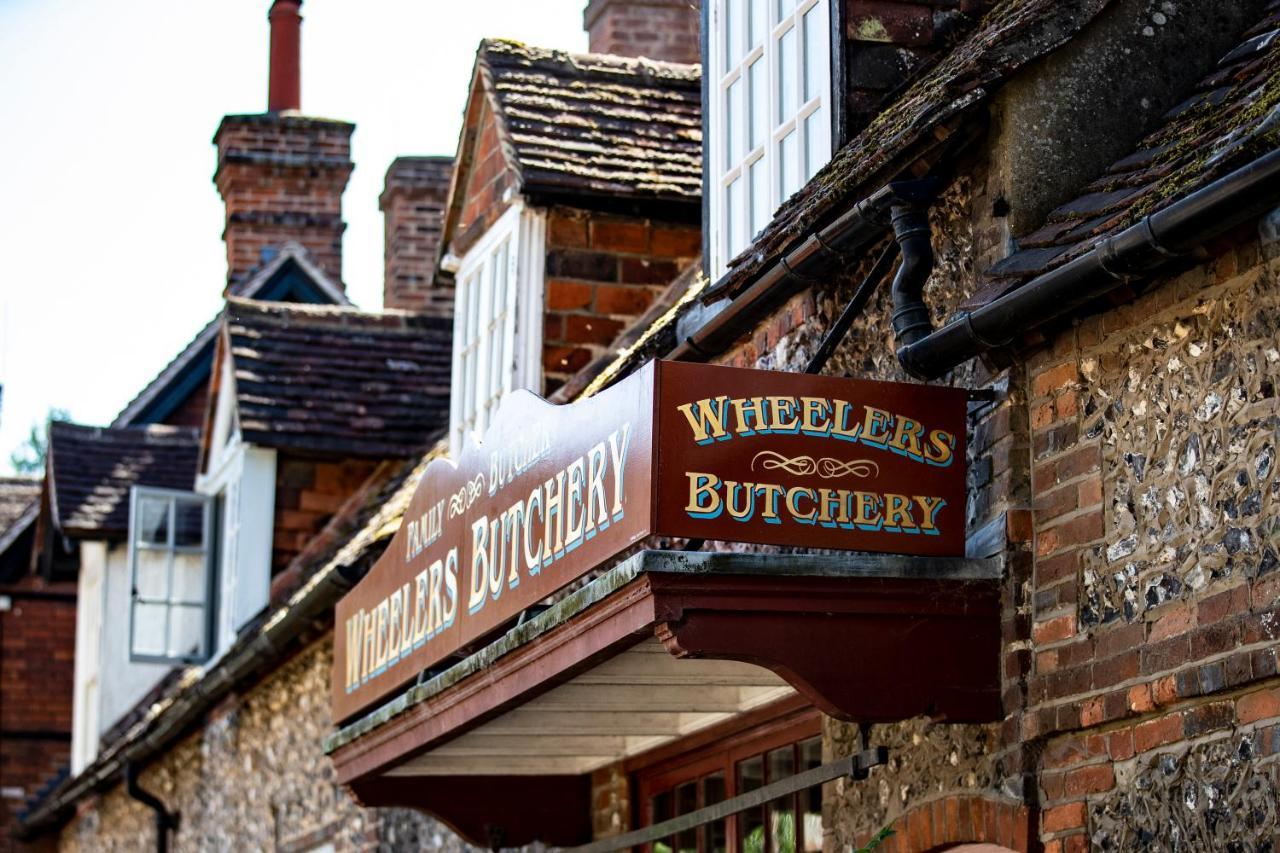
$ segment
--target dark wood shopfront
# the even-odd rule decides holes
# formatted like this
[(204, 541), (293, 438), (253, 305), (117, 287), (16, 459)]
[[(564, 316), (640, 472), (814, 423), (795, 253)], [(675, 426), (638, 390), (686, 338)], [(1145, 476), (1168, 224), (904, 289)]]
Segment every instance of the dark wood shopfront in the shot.
[[(489, 455), (485, 472), (503, 486), (468, 490), (482, 448), (464, 449), (461, 466), (428, 470), (406, 515), (419, 529), (399, 534), (369, 576), (340, 606), (333, 689), (338, 730), (326, 743), (342, 782), (367, 805), (409, 806), (433, 813), (475, 844), (510, 846), (538, 840), (558, 846), (582, 845), (601, 835), (593, 823), (592, 779), (605, 772), (624, 774), (627, 782), (625, 830), (662, 822), (822, 767), (821, 714), (857, 722), (893, 721), (922, 714), (955, 721), (990, 721), (999, 713), (999, 560), (963, 553), (964, 395), (821, 378), (659, 363), (590, 401), (590, 412), (520, 399), (510, 407), (530, 441), (507, 460)], [(808, 786), (746, 809), (650, 842), (653, 851), (803, 851), (819, 843), (820, 787)], [(455, 545), (517, 541), (496, 519), (514, 517), (499, 504), (506, 488), (526, 499), (521, 542), (558, 541), (550, 523), (531, 532), (532, 500), (564, 499), (571, 536), (597, 525), (590, 559), (576, 561), (569, 550), (522, 576), (516, 551), (501, 572), (492, 568), (500, 547), (470, 558)], [(655, 536), (691, 538), (704, 520), (716, 536), (788, 546), (840, 542), (863, 553), (838, 554), (633, 550)], [(414, 626), (452, 605), (431, 603), (433, 573), (412, 571), (435, 560), (458, 565), (458, 599), (416, 645)], [(754, 400), (777, 401), (770, 430), (750, 421), (731, 436), (732, 405), (754, 389)], [(604, 513), (582, 516), (559, 484), (600, 482), (602, 491), (584, 501), (608, 507), (611, 532), (599, 529)], [(536, 602), (599, 566), (600, 553), (621, 553), (622, 561), (547, 605)], [(862, 407), (857, 431), (840, 418), (818, 422), (853, 399)], [(453, 527), (429, 515), (456, 495)], [(776, 501), (749, 513), (743, 495), (770, 496)], [(500, 414), (488, 436), (515, 436)], [(898, 543), (916, 555), (870, 554)], [(733, 518), (707, 509), (736, 499)], [(925, 435), (952, 457), (930, 456)], [(727, 485), (720, 498), (710, 498), (712, 481)], [(726, 428), (699, 431), (707, 416)], [(468, 499), (484, 517), (467, 517)]]

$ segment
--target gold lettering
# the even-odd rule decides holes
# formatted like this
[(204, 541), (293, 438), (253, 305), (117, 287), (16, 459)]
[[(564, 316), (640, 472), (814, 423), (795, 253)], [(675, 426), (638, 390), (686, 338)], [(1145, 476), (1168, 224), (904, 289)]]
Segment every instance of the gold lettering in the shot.
[[(692, 430), (695, 441), (699, 444), (704, 444), (716, 439), (727, 439), (728, 435), (724, 427), (728, 398), (722, 395), (713, 399), (701, 399), (692, 404), (683, 404), (677, 407), (685, 416)], [(697, 406), (696, 415), (693, 409)]]

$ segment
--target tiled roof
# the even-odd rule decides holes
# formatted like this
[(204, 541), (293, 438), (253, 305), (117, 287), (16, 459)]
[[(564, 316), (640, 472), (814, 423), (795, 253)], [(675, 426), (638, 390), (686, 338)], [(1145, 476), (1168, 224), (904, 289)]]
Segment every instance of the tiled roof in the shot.
[(1109, 0), (1002, 0), (960, 41), (842, 149), (807, 184), (780, 207), (773, 219), (742, 254), (732, 261), (726, 274), (702, 298), (709, 300), (739, 291), (786, 252), (792, 245), (887, 182), (895, 179), (931, 150), (944, 146), (950, 124), (975, 106), (986, 101), (1013, 72), (1066, 42), (1105, 6)]
[(445, 426), (448, 420), (452, 324), (450, 319), (397, 311), (375, 314), (339, 307), (257, 302), (232, 298), (228, 301), (226, 329), (234, 371), (237, 413), (242, 436), (247, 442), (263, 446), (376, 458), (406, 458), (423, 451)]
[(504, 40), (484, 40), (479, 51), (478, 66), (496, 101), (524, 189), (629, 196), (656, 199), (697, 201), (701, 194), (702, 168), (700, 66), (539, 49)]
[[(207, 323), (185, 347), (129, 402), (112, 423), (113, 427), (137, 425), (138, 419), (154, 401), (171, 387), (179, 384), (184, 371), (203, 368), (213, 357), (214, 343), (221, 320), (220, 313)], [(294, 264), (312, 281), (318, 292), (337, 304), (350, 305), (340, 283), (332, 281), (311, 259), (305, 248), (294, 241), (284, 245), (276, 255), (251, 276), (231, 286), (230, 295), (255, 298), (276, 279), (277, 275), (287, 264)]]
[(987, 271), (987, 277), (996, 281), (971, 298), (969, 306), (993, 299), (1027, 279), (1051, 269), (1090, 249), (1100, 238), (1115, 233), (1280, 145), (1280, 2), (1270, 2), (1259, 20), (1180, 104), (1167, 113), (1161, 126), (1138, 143), (1134, 152), (1113, 164), (1101, 177), (1083, 189), (1081, 195), (1050, 213), (1043, 227), (1018, 239), (1019, 249)]
[(135, 485), (188, 490), (194, 487), (198, 449), (197, 431), (190, 429), (157, 425), (142, 427), (94, 427), (54, 421), (49, 428), (49, 485), (57, 528), (66, 535), (115, 537), (127, 533), (130, 489)]
[(0, 477), (0, 536), (7, 532), (11, 525), (18, 521), (38, 498), (40, 493), (40, 480), (29, 477)]
[[(60, 779), (21, 818), (29, 828), (48, 826), (66, 817), (66, 812), (54, 800), (69, 795), (72, 802), (92, 791), (94, 778), (108, 777), (121, 770), (127, 753), (148, 742), (151, 750), (160, 751), (187, 732), (189, 721), (222, 699), (229, 691), (250, 684), (316, 636), (309, 630), (332, 619), (336, 599), (379, 557), (399, 527), (403, 515), (427, 465), (444, 451), (439, 448), (408, 461), (383, 463), (338, 510), (322, 531), (293, 559), (288, 570), (302, 582), (281, 605), (268, 608), (240, 629), (234, 645), (206, 669), (202, 665), (174, 669), (103, 736), (97, 758), (77, 776)], [(300, 613), (308, 618), (289, 620), (289, 615)]]

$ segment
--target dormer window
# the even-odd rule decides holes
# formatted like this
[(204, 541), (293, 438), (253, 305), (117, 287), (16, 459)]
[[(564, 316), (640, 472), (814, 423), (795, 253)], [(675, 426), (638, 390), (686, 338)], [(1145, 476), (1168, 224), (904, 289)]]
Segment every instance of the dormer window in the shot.
[(538, 389), (541, 378), (541, 344), (543, 228), (543, 215), (518, 203), (511, 206), (462, 258), (456, 277), (451, 408), (451, 447), (456, 457), (467, 432), (484, 433), (503, 396), (517, 388)]
[(776, 209), (831, 158), (829, 0), (711, 0), (708, 63), (710, 136), (706, 145), (711, 173), (710, 217), (713, 278), (723, 273), (729, 260), (741, 252), (771, 219)]

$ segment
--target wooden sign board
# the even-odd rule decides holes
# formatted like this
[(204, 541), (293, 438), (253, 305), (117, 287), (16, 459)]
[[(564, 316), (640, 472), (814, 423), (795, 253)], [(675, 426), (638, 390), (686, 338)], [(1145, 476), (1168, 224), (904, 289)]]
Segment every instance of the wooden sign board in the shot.
[(920, 555), (964, 555), (966, 394), (964, 390), (657, 361), (593, 398), (558, 407), (524, 391), (506, 397), (481, 440), (468, 439), (457, 461), (439, 459), (428, 465), (390, 546), (364, 579), (338, 603), (332, 695), (334, 720), (346, 720), (441, 661), (651, 535)]

